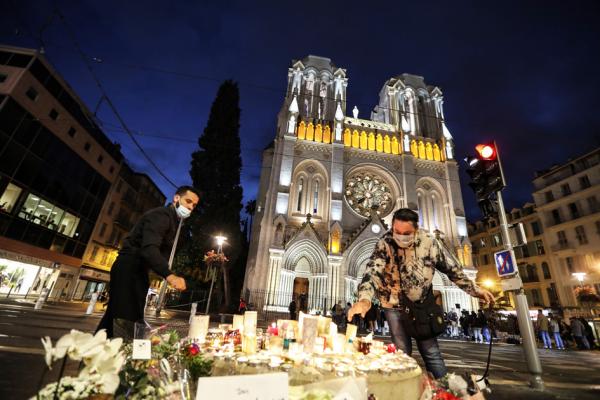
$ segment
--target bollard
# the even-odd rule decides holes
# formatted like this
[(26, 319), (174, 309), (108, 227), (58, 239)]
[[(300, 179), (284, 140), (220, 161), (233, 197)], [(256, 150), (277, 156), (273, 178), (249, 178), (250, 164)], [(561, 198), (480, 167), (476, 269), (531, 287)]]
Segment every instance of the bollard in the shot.
[(91, 297), (90, 302), (86, 311), (86, 315), (90, 315), (93, 313), (98, 297), (98, 293), (96, 292), (91, 295)]
[(48, 289), (47, 288), (43, 288), (35, 304), (34, 309), (35, 310), (40, 310), (42, 307), (45, 301), (46, 297), (48, 293)]

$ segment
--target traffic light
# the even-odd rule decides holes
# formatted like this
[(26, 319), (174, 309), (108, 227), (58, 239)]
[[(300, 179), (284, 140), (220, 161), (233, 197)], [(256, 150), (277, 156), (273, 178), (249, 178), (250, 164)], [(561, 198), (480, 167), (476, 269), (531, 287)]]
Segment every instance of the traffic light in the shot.
[(490, 194), (500, 191), (506, 186), (499, 157), (498, 154), (496, 144), (494, 143), (479, 144), (475, 147), (476, 151), (475, 157), (468, 157), (464, 160), (467, 162), (467, 173), (471, 179), (469, 185), (473, 190), (479, 203), (489, 199)]

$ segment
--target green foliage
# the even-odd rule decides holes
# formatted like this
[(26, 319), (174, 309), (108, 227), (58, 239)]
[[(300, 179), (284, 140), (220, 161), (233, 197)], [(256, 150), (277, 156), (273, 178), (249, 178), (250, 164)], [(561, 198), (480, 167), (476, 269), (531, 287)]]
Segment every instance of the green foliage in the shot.
[(211, 376), (212, 367), (213, 361), (206, 358), (199, 354), (193, 356), (185, 356), (184, 361), (186, 368), (189, 370), (191, 377), (194, 381), (201, 377)]
[(175, 259), (175, 271), (201, 284), (208, 284), (209, 277), (202, 259), (209, 249), (215, 249), (214, 236), (220, 233), (228, 238), (223, 251), (229, 259), (228, 268), (246, 268), (238, 264), (241, 252), (245, 251), (245, 239), (240, 230), (240, 212), (242, 208), (243, 191), (240, 184), (241, 160), (239, 128), (240, 113), (239, 104), (239, 92), (236, 82), (226, 80), (219, 88), (211, 109), (207, 125), (198, 140), (198, 149), (192, 153), (190, 175), (194, 187), (201, 192), (200, 203), (187, 221), (183, 235), (186, 239), (182, 243)]

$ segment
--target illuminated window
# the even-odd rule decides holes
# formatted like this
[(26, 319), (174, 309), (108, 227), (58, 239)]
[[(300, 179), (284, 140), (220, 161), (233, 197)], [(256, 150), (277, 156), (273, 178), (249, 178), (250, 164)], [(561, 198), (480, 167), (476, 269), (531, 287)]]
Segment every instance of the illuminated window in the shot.
[(72, 238), (79, 223), (80, 219), (49, 202), (35, 195), (30, 193), (27, 197), (18, 215), (20, 218), (56, 231)]
[(319, 187), (319, 182), (317, 179), (315, 182), (314, 196), (313, 203), (313, 213), (316, 214), (317, 214), (318, 210), (318, 205)]
[(10, 213), (12, 210), (18, 198), (22, 191), (21, 188), (11, 183), (10, 182), (4, 192), (0, 198), (0, 211)]
[(303, 178), (300, 178), (298, 186), (298, 192), (297, 207), (297, 211), (301, 212), (302, 211), (302, 207), (303, 187)]

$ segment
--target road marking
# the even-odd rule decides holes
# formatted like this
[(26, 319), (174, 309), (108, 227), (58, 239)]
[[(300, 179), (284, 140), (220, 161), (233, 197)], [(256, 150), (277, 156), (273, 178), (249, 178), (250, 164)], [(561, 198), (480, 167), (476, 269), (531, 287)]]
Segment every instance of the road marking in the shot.
[[(544, 385), (548, 387), (574, 389), (600, 390), (600, 385), (595, 385), (576, 383), (558, 382), (548, 381), (544, 380)], [(494, 385), (524, 385), (529, 386), (529, 382), (527, 381), (516, 380), (498, 379), (489, 379), (490, 383)]]
[(41, 354), (41, 355), (45, 354), (45, 353), (44, 349), (38, 348), (23, 347), (5, 346), (1, 346), (0, 344), (0, 352), (8, 352), (26, 354)]

